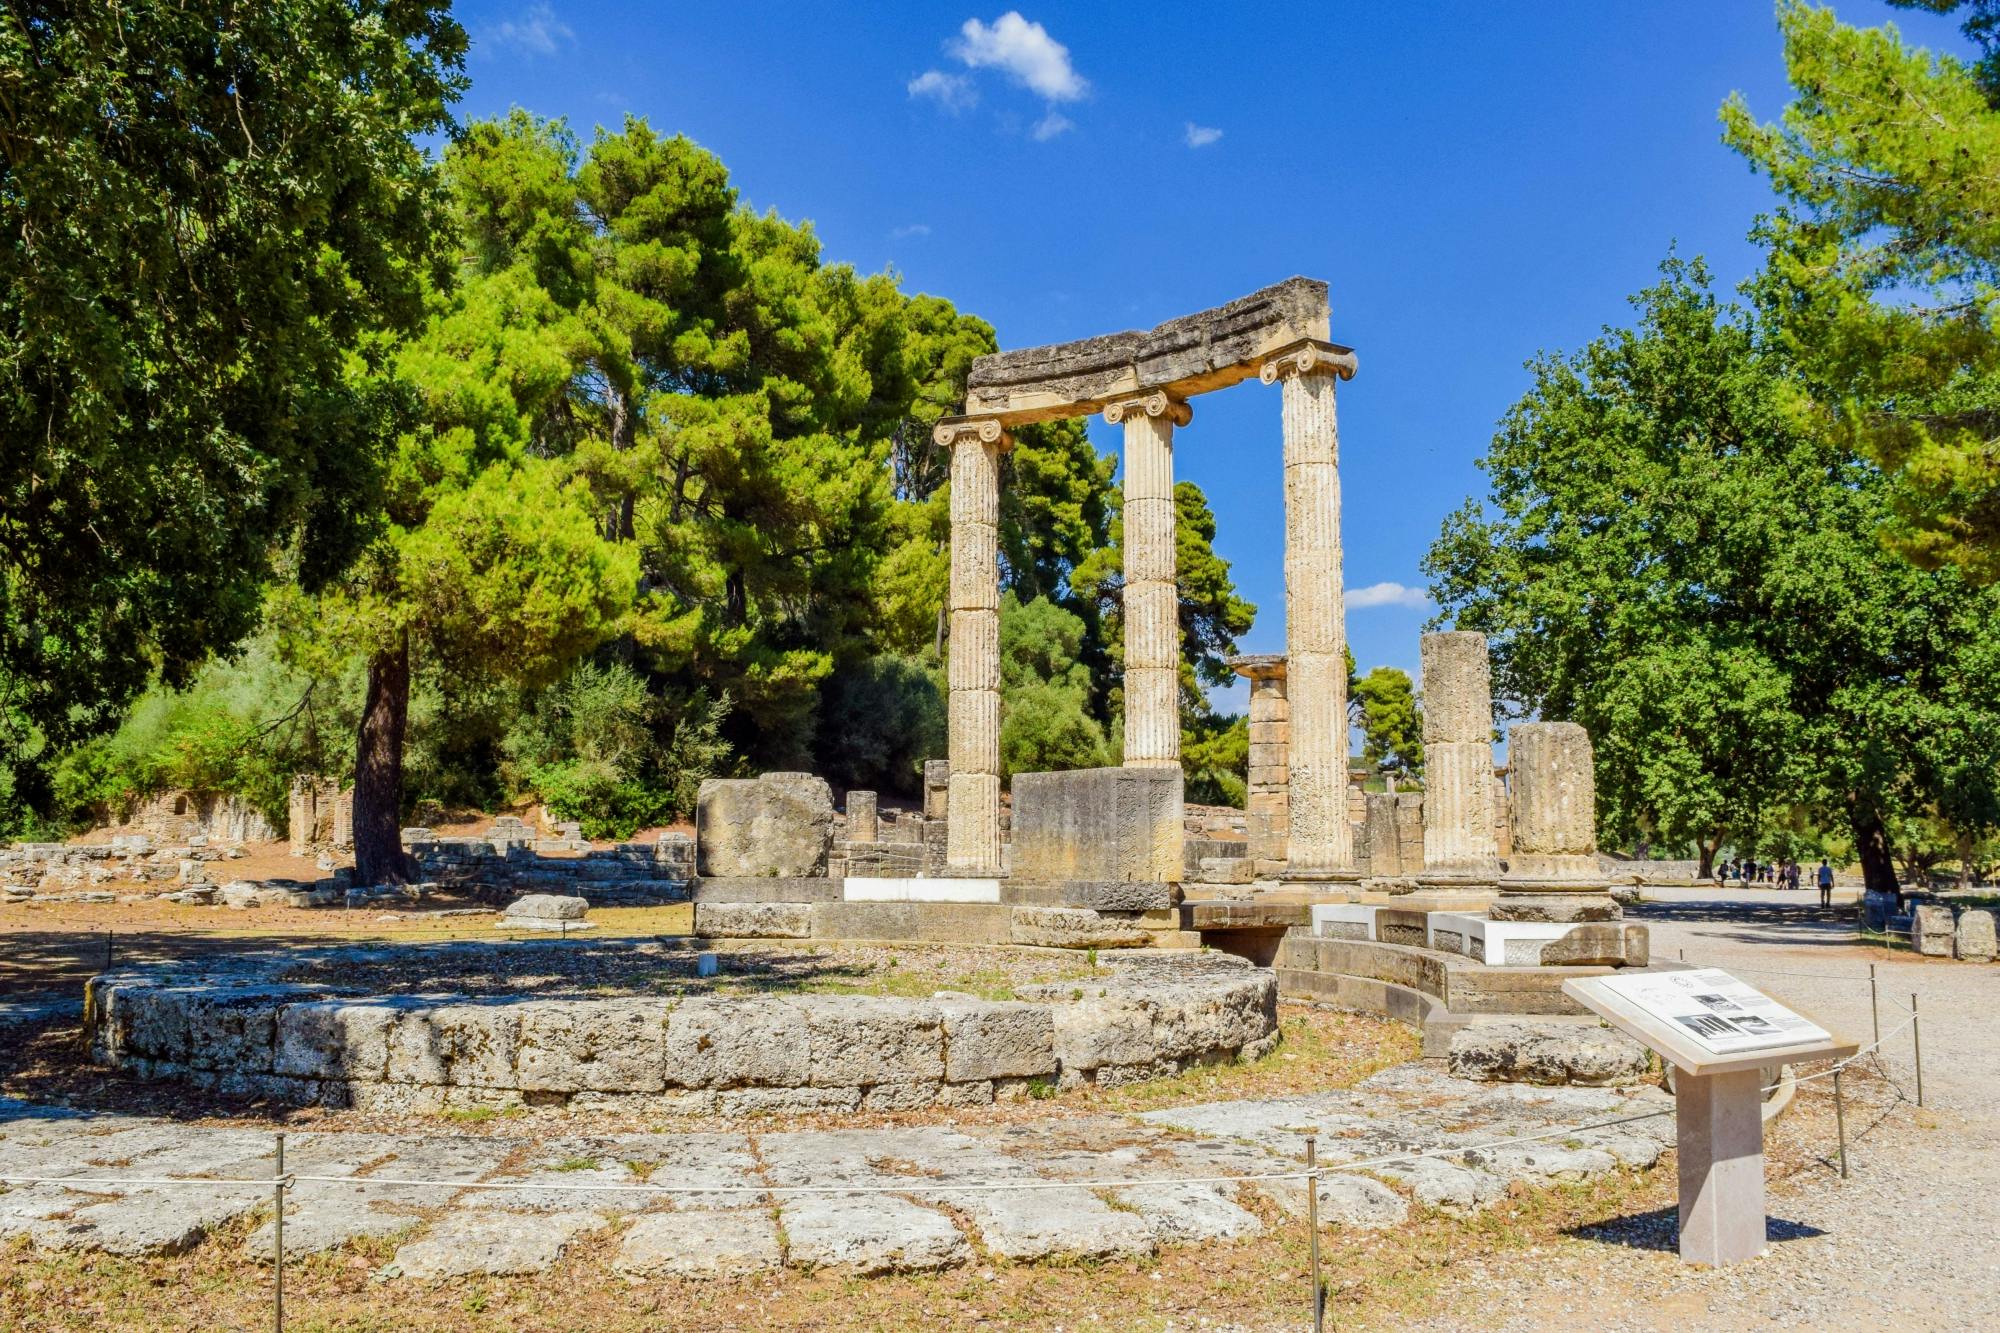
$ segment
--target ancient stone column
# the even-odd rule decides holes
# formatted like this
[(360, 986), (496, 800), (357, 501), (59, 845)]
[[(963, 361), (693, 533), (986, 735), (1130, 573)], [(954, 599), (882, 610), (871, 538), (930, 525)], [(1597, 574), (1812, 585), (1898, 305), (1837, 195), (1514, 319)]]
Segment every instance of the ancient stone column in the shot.
[(1428, 633), (1420, 638), (1425, 784), (1423, 815), (1424, 872), (1424, 883), (1493, 885), (1500, 871), (1490, 802), (1493, 776), (1490, 667), (1485, 635), (1468, 631)]
[(851, 843), (875, 843), (878, 837), (878, 800), (876, 791), (850, 790), (847, 795), (845, 804), (847, 841)]
[(1509, 731), (1509, 763), (1512, 786), (1513, 834), (1508, 869), (1500, 882), (1502, 895), (1489, 912), (1495, 920), (1586, 921), (1617, 919), (1618, 905), (1606, 894), (1607, 882), (1596, 859), (1593, 752), (1585, 728), (1567, 721), (1518, 724)]
[(1248, 726), (1249, 740), (1246, 810), (1247, 854), (1257, 875), (1279, 874), (1285, 861), (1289, 819), (1288, 760), (1289, 707), (1286, 692), (1285, 657), (1281, 654), (1242, 655), (1229, 660), (1232, 668), (1250, 681)]
[(1179, 688), (1180, 644), (1175, 542), (1176, 522), (1172, 451), (1174, 426), (1188, 424), (1191, 414), (1187, 404), (1159, 391), (1114, 401), (1103, 409), (1106, 422), (1124, 425), (1123, 483), (1124, 765), (1128, 767), (1179, 767), (1180, 759)]
[(952, 449), (948, 681), (949, 792), (946, 864), (956, 874), (994, 874), (1001, 868), (999, 722), (1000, 718), (999, 579), (997, 547), (999, 512), (999, 457), (1011, 442), (996, 419), (949, 418), (935, 426), (934, 440)]
[(1355, 372), (1353, 354), (1309, 341), (1270, 358), (1259, 372), (1264, 383), (1282, 382), (1287, 660), (1287, 692), (1291, 711), (1288, 879), (1354, 879), (1353, 832), (1348, 809), (1349, 756), (1335, 384)]

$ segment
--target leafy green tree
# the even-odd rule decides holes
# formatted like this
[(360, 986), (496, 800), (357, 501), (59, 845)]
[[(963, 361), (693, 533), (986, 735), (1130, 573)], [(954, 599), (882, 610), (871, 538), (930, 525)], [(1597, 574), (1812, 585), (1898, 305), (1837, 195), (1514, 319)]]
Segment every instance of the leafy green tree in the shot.
[(1186, 798), (1193, 802), (1240, 807), (1247, 801), (1248, 725), (1246, 716), (1211, 714), (1183, 730), (1182, 764), (1186, 778)]
[(908, 795), (920, 793), (923, 761), (943, 754), (946, 742), (945, 687), (940, 673), (921, 658), (886, 654), (864, 659), (832, 675), (822, 697), (814, 770), (840, 785)]
[[(1927, 567), (1954, 562), (1981, 583), (2000, 578), (2000, 194), (2000, 59), (1994, 47), (2000, 8), (1976, 0), (1966, 27), (1986, 52), (1978, 66), (1905, 46), (1894, 27), (1859, 30), (1800, 0), (1785, 0), (1777, 10), (1794, 98), (1777, 124), (1759, 124), (1741, 94), (1724, 104), (1725, 139), (1770, 178), (1785, 206), (1758, 226), (1770, 260), (1756, 297), (1811, 384), (1794, 409), (1801, 422), (1839, 448), (1860, 450), (1895, 478), (1885, 529), (1898, 550)], [(1946, 13), (1958, 6), (1950, 0), (1919, 0), (1914, 6)]]
[(1354, 683), (1354, 696), (1364, 737), (1363, 758), (1372, 770), (1392, 769), (1403, 775), (1420, 776), (1423, 768), (1422, 719), (1409, 673), (1392, 666), (1378, 666)]
[(1600, 826), (1607, 842), (1697, 843), (1705, 872), (1719, 843), (1750, 839), (1785, 822), (1799, 805), (1848, 830), (1871, 888), (1893, 884), (1890, 822), (1935, 806), (1956, 784), (1969, 797), (1954, 813), (1968, 833), (1993, 828), (2000, 813), (1977, 796), (2000, 750), (2000, 593), (1973, 589), (1954, 567), (1925, 572), (1883, 550), (1874, 535), (1888, 512), (1890, 484), (1878, 468), (1796, 421), (1801, 386), (1784, 352), (1739, 313), (1719, 309), (1700, 265), (1669, 260), (1661, 283), (1637, 297), (1638, 327), (1609, 330), (1577, 355), (1532, 362), (1534, 387), (1509, 413), (1482, 464), (1491, 482), (1490, 510), (1472, 502), (1450, 517), (1425, 562), (1445, 620), (1487, 633), (1495, 649), (1496, 693), (1516, 711), (1582, 722), (1595, 739)]
[(310, 584), (327, 578), (360, 547), (373, 509), (375, 469), (404, 412), (382, 335), (419, 322), (422, 279), (444, 239), (432, 168), (413, 138), (450, 129), (466, 38), (442, 3), (371, 0), (273, 0), (260, 4), (73, 4), (26, 0), (0, 16), (0, 367), (0, 723), (14, 769), (13, 800), (46, 806), (44, 759), (116, 724), (121, 710), (156, 675), (175, 688), (256, 627), (261, 589), (281, 549), (295, 552), (289, 571)]
[(1043, 597), (1023, 602), (1010, 590), (1002, 595), (1000, 623), (1002, 692), (1001, 760), (1004, 774), (1103, 766), (1108, 758), (1104, 728), (1089, 711), (1090, 674), (1078, 657), (1086, 633), (1083, 620)]

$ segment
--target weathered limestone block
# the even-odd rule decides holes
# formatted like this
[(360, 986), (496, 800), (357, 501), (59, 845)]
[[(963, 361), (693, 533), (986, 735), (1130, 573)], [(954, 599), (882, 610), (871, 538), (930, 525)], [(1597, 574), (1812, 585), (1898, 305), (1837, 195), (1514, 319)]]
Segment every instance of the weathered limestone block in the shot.
[(810, 1041), (806, 1005), (813, 1001), (793, 1001), (774, 997), (698, 998), (678, 1004), (667, 1018), (664, 1069), (667, 1086), (683, 1088), (802, 1088), (810, 1077)]
[(190, 1001), (187, 1010), (188, 1049), (187, 1062), (190, 1068), (269, 1073), (273, 1066), (278, 1010), (292, 994), (284, 990), (230, 989), (218, 987)]
[(1013, 786), (1013, 874), (1026, 879), (1179, 882), (1182, 876), (1183, 777), (1177, 765), (1171, 768), (1103, 768), (1054, 773), (1017, 773)]
[(1649, 960), (1649, 933), (1644, 925), (1609, 922), (1577, 925), (1559, 939), (1543, 944), (1538, 963), (1543, 966), (1577, 966), (1598, 965), (1644, 967)]
[(986, 355), (974, 360), (967, 382), (967, 415), (994, 415), (1011, 424), (1098, 412), (1113, 399), (1159, 388), (1179, 398), (1236, 384), (1256, 373), (1269, 356), (1304, 339), (1326, 340), (1330, 329), (1325, 283), (1295, 277), (1219, 307), (1170, 320), (1147, 331), (1129, 331), (1058, 344)]
[(515, 900), (506, 908), (505, 917), (524, 923), (571, 923), (584, 921), (589, 906), (588, 901), (581, 897), (547, 894), (529, 894)]
[(701, 784), (697, 800), (697, 860), (700, 875), (757, 877), (824, 876), (826, 869), (832, 822), (831, 792), (825, 780), (803, 773), (769, 773), (755, 779), (710, 779)]
[(613, 1266), (618, 1273), (639, 1277), (662, 1277), (686, 1279), (735, 1278), (777, 1268), (782, 1260), (776, 1224), (766, 1212), (742, 1210), (705, 1210), (641, 1216), (625, 1234)]
[(529, 1002), (514, 1006), (520, 1024), (515, 1066), (521, 1090), (655, 1092), (665, 1087), (664, 1058), (668, 1004), (658, 1000), (604, 1001), (585, 1007), (563, 1002)]
[(511, 1089), (516, 1086), (515, 1059), (518, 1043), (518, 1020), (511, 1005), (466, 1003), (442, 1005), (405, 1012), (392, 1026), (389, 1037), (386, 1079), (391, 1082), (475, 1088)]
[(302, 1079), (378, 1082), (386, 1076), (390, 1034), (403, 1013), (417, 1006), (413, 1003), (330, 1001), (287, 1005), (279, 1015), (273, 1073)]
[(936, 1002), (943, 1016), (945, 1044), (945, 1080), (955, 1084), (1000, 1078), (1047, 1076), (1056, 1072), (1054, 1017), (1049, 1006), (1033, 1003), (972, 1001), (951, 999)]
[(812, 904), (780, 902), (768, 903), (722, 903), (701, 901), (695, 905), (695, 935), (705, 938), (809, 938), (812, 934)]
[(1951, 907), (1931, 904), (1919, 904), (1912, 909), (1911, 938), (1913, 950), (1922, 956), (1951, 957), (1954, 951), (1955, 923)]
[(1012, 909), (1011, 938), (1016, 945), (1077, 949), (1096, 948), (1142, 947), (1153, 943), (1153, 936), (1137, 922), (1087, 909), (1024, 906)]
[(815, 997), (807, 1006), (812, 1085), (825, 1087), (906, 1083), (939, 1083), (945, 1076), (944, 1016), (936, 1004), (864, 996), (835, 995)]
[(877, 792), (856, 790), (848, 792), (845, 805), (847, 841), (851, 843), (874, 843), (878, 837)]
[(1651, 1074), (1651, 1055), (1642, 1044), (1606, 1026), (1578, 1023), (1495, 1022), (1470, 1024), (1452, 1034), (1448, 1060), (1449, 1073), (1457, 1077), (1484, 1081), (1560, 1085), (1605, 1086), (1641, 1082)]
[(1109, 1067), (1150, 1066), (1160, 1058), (1155, 1020), (1156, 1006), (1143, 997), (1127, 994), (1097, 996), (1085, 1002), (1054, 1006), (1054, 1052), (1065, 1077)]
[(1615, 900), (1606, 895), (1549, 893), (1545, 894), (1505, 894), (1488, 908), (1488, 918), (1497, 921), (1574, 923), (1618, 921), (1622, 916), (1622, 910)]
[(1968, 909), (1959, 915), (1956, 927), (1954, 946), (1955, 956), (1962, 960), (1991, 961), (1997, 956), (1995, 913), (1984, 909)]

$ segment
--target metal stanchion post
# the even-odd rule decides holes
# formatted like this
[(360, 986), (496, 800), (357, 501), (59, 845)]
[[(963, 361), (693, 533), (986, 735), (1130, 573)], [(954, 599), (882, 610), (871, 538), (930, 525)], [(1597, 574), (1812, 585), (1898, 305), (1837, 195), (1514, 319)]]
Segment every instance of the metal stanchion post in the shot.
[(285, 1200), (284, 1133), (279, 1131), (276, 1135), (274, 1180), (274, 1326), (276, 1333), (284, 1333), (284, 1214)]
[(1324, 1333), (1324, 1294), (1321, 1280), (1319, 1227), (1317, 1194), (1320, 1179), (1316, 1156), (1316, 1135), (1306, 1135), (1306, 1153), (1312, 1299), (1312, 1322), (1314, 1333)]
[(1869, 963), (1869, 979), (1871, 994), (1871, 1016), (1874, 1043), (1879, 1046), (1881, 1039), (1879, 1016), (1879, 999), (1875, 963)]
[(1914, 991), (1911, 995), (1911, 1007), (1912, 1021), (1911, 1025), (1915, 1066), (1916, 1100), (1919, 1107), (1924, 1106), (1923, 1079), (1920, 1028), (1918, 1016), (1918, 997)]
[(1833, 1082), (1838, 1140), (1840, 1174), (1843, 1181), (1849, 1177), (1849, 1169), (1844, 1117), (1844, 1099), (1841, 1078), (1841, 1070), (1836, 1068), (1833, 1074)]

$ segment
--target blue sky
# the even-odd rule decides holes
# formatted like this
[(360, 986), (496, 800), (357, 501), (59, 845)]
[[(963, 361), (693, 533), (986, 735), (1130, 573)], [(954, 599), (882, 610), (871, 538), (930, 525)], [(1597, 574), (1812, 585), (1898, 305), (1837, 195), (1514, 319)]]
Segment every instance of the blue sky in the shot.
[[(1333, 338), (1357, 348), (1361, 372), (1341, 389), (1346, 585), (1350, 639), (1359, 664), (1415, 667), (1424, 605), (1418, 563), (1447, 513), (1484, 486), (1474, 461), (1528, 381), (1521, 364), (1540, 350), (1572, 349), (1627, 313), (1625, 295), (1647, 283), (1670, 246), (1705, 256), (1730, 287), (1757, 265), (1744, 236), (1769, 187), (1720, 143), (1716, 108), (1734, 90), (1769, 120), (1788, 98), (1771, 7), (1760, 0), (1417, 5), (1035, 4), (1016, 10), (918, 4), (551, 4), (501, 0), (459, 7), (473, 41), (465, 117), (500, 114), (515, 104), (588, 130), (634, 113), (715, 150), (747, 202), (815, 223), (828, 259), (900, 271), (908, 289), (938, 293), (993, 323), (1007, 348), (1150, 325), (1299, 273), (1330, 283)], [(1218, 547), (1260, 613), (1245, 650), (1283, 650), (1278, 392), (1253, 383), (1196, 400), (1194, 422), (1177, 436), (1177, 474), (1204, 487), (1218, 515)], [(1847, 0), (1835, 7), (1847, 22), (1895, 21), (1909, 39), (1962, 51), (1953, 19)], [(1092, 437), (1111, 450), (1115, 435), (1098, 421)]]

